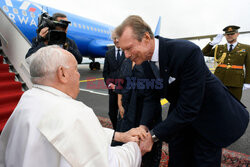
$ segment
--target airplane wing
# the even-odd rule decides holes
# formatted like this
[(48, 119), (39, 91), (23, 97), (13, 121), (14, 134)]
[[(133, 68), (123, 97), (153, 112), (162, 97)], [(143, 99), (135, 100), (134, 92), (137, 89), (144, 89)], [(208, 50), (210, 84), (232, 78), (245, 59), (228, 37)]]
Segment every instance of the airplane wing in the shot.
[[(176, 38), (177, 39), (192, 40), (196, 40), (205, 39), (210, 38), (208, 39), (213, 40), (214, 37), (218, 35), (219, 34), (211, 34), (213, 35), (209, 35), (197, 36), (190, 37)], [(245, 34), (250, 33), (250, 31), (242, 31), (244, 32), (239, 32), (239, 34)]]

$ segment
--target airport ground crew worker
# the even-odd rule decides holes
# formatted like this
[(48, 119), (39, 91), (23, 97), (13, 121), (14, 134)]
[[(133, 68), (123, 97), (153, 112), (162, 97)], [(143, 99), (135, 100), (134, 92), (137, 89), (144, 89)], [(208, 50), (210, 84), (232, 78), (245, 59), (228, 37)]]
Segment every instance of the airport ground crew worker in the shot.
[[(242, 96), (242, 90), (250, 88), (250, 45), (242, 44), (237, 41), (237, 37), (239, 36), (238, 29), (241, 27), (233, 25), (231, 25), (224, 28), (223, 30), (226, 34), (220, 34), (215, 37), (214, 40), (205, 46), (202, 51), (205, 56), (213, 57), (218, 64), (215, 70), (215, 74), (223, 83), (236, 98), (240, 100)], [(224, 35), (228, 43), (222, 45), (218, 45), (222, 39)], [(245, 67), (245, 73), (244, 70), (244, 65)]]

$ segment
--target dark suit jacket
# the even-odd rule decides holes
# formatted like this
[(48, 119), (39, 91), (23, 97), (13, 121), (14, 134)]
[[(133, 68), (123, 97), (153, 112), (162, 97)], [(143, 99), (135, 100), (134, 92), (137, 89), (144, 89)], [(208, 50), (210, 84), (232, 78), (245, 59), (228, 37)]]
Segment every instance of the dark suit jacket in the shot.
[(115, 47), (113, 47), (106, 52), (105, 57), (103, 72), (103, 74), (104, 80), (107, 86), (111, 83), (118, 85), (116, 84), (119, 84), (115, 82), (115, 79), (119, 79), (119, 74), (121, 65), (123, 62), (125, 58), (124, 51), (122, 54), (120, 58), (119, 62), (117, 61), (115, 53)]
[(140, 125), (146, 125), (150, 130), (157, 124), (162, 121), (161, 110), (162, 112), (159, 95), (152, 89), (147, 89), (143, 88), (141, 84), (146, 84), (143, 82), (146, 78), (144, 71), (141, 65), (135, 65), (132, 70), (132, 63), (130, 59), (125, 59), (121, 66), (120, 73), (120, 79), (124, 79), (123, 88), (121, 92), (122, 96), (122, 103), (125, 110), (124, 117), (121, 123), (121, 131), (125, 132)]
[(169, 142), (179, 130), (189, 125), (193, 127), (197, 132), (211, 142), (220, 147), (226, 147), (242, 136), (248, 126), (249, 118), (249, 114), (244, 105), (242, 104), (230, 94), (227, 88), (222, 84), (220, 80), (211, 73), (205, 63), (203, 55), (199, 47), (189, 41), (168, 39), (159, 37), (159, 56), (160, 74), (164, 81), (164, 90), (162, 94), (170, 103), (169, 113), (167, 119), (155, 127), (153, 131), (158, 138), (167, 142)]

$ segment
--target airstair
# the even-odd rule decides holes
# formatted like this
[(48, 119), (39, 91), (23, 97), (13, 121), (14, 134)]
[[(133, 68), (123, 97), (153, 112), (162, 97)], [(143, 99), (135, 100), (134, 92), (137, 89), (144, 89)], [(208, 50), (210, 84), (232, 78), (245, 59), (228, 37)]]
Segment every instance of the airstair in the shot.
[(16, 26), (7, 16), (0, 7), (0, 39), (1, 43), (0, 50), (0, 132), (1, 132), (7, 120), (13, 111), (17, 104), (23, 92), (24, 91), (32, 87), (32, 84), (30, 80), (29, 67), (25, 60), (25, 56), (27, 52), (31, 45), (28, 40)]

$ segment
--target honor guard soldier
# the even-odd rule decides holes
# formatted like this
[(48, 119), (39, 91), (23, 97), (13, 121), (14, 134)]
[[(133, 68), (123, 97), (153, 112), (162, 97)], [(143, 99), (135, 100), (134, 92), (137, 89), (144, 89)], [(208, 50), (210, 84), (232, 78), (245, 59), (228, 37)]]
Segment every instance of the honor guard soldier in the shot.
[[(202, 51), (205, 56), (214, 57), (214, 61), (218, 64), (216, 68), (214, 73), (223, 83), (236, 98), (240, 100), (242, 96), (242, 90), (250, 88), (250, 46), (248, 45), (237, 42), (237, 37), (239, 36), (238, 29), (241, 27), (233, 25), (231, 25), (224, 28), (223, 30), (226, 34), (218, 34), (213, 40), (213, 41), (208, 44), (204, 47)], [(228, 43), (222, 45), (218, 45), (222, 39), (224, 35)], [(244, 66), (245, 68), (245, 74), (244, 71)]]

